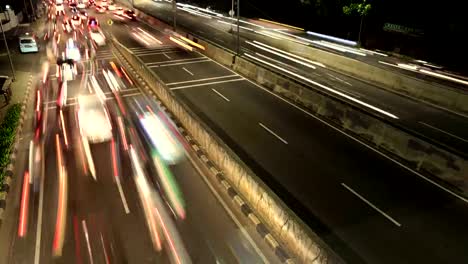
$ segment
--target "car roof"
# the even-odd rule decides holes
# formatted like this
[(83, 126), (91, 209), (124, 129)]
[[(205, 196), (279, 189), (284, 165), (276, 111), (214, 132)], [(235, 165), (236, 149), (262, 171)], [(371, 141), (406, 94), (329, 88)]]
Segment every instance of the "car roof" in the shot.
[(33, 36), (31, 35), (23, 35), (19, 37), (20, 41), (22, 39), (30, 39), (35, 40)]

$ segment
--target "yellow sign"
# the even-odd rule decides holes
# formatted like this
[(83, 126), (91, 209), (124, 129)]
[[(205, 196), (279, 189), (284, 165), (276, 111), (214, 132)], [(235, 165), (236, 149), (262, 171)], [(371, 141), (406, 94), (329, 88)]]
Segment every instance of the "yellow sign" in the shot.
[(107, 23), (110, 27), (113, 23), (113, 20), (111, 19), (110, 18), (107, 22)]

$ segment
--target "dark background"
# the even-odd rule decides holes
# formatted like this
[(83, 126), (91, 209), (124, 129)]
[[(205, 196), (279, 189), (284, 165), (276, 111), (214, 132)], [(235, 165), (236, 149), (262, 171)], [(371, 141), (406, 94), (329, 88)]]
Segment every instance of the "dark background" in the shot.
[[(465, 62), (468, 57), (468, 28), (468, 1), (464, 0), (435, 1), (409, 0), (367, 0), (372, 6), (370, 13), (365, 18), (362, 39), (362, 43), (364, 47), (389, 51), (444, 65), (464, 73), (468, 73), (468, 63)], [(360, 17), (356, 16), (345, 16), (341, 8), (354, 0), (290, 0), (285, 1), (253, 0), (240, 0), (241, 10), (241, 16), (256, 18), (265, 18), (301, 27), (311, 31), (318, 32), (353, 40), (358, 40)], [(231, 0), (193, 0), (187, 2), (204, 7), (209, 6), (213, 9), (226, 12), (231, 9)], [(386, 22), (420, 30), (423, 33), (417, 36), (399, 33), (384, 31), (383, 26)], [(353, 2), (358, 2), (363, 0), (356, 0)]]

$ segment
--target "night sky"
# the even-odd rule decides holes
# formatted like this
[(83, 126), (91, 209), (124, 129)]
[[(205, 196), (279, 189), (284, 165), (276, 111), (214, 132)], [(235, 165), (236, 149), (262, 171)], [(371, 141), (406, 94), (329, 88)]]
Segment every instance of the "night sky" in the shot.
[[(468, 38), (468, 1), (441, 1), (403, 0), (366, 0), (372, 5), (372, 9), (364, 24), (363, 43), (366, 47), (398, 52), (421, 59), (429, 60), (454, 67), (463, 72), (468, 72), (468, 67), (464, 61), (468, 56), (466, 49), (467, 45), (464, 39)], [(303, 27), (309, 30), (341, 37), (356, 40), (359, 28), (359, 17), (347, 17), (342, 12), (342, 7), (353, 0), (290, 0), (286, 1), (252, 0), (241, 0), (241, 16), (270, 19)], [(384, 23), (390, 23), (420, 30), (424, 34), (418, 37), (408, 36), (404, 34), (390, 33), (382, 30)], [(227, 12), (231, 6), (231, 0), (193, 0), (188, 1), (203, 7), (210, 6), (214, 9)]]

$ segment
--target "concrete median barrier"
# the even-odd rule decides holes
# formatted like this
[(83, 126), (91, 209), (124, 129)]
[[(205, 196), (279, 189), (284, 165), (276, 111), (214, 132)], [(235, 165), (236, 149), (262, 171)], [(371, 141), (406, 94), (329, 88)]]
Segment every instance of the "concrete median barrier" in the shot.
[(238, 157), (211, 129), (207, 126), (181, 101), (167, 88), (158, 76), (145, 66), (143, 62), (129, 50), (113, 39), (114, 45), (118, 51), (142, 77), (161, 101), (172, 113), (189, 133), (199, 144), (204, 150), (212, 161), (222, 170), (224, 175), (231, 185), (236, 189), (255, 212), (264, 222), (274, 235), (292, 255), (295, 262), (300, 263), (344, 263), (341, 259), (323, 243), (321, 239), (316, 235), (264, 184)]

